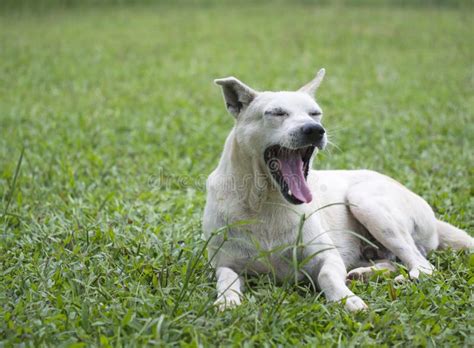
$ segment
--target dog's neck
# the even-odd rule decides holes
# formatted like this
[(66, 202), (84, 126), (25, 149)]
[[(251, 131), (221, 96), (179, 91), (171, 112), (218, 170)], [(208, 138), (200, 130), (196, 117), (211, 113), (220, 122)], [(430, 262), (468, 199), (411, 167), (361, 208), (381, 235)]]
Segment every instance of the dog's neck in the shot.
[[(217, 170), (219, 177), (220, 184), (226, 186), (224, 190), (231, 194), (237, 194), (241, 203), (250, 211), (258, 212), (264, 202), (270, 199), (273, 201), (282, 199), (274, 194), (279, 194), (263, 165), (262, 161), (252, 156), (242, 149), (236, 138), (235, 129), (233, 129), (227, 138), (224, 148)], [(232, 190), (232, 192), (227, 191)]]

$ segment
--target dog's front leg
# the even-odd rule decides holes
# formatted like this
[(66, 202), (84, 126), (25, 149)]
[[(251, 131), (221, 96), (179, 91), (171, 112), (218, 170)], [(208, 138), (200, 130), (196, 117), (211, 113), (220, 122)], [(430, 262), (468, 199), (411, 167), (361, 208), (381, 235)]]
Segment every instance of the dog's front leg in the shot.
[(304, 249), (304, 258), (311, 258), (304, 268), (316, 284), (323, 292), (328, 301), (345, 301), (345, 309), (352, 311), (364, 310), (367, 306), (362, 299), (357, 296), (347, 287), (346, 283), (347, 271), (343, 261), (338, 251), (334, 245), (330, 237), (326, 234), (319, 234), (316, 238), (312, 238), (312, 231), (321, 231), (320, 224), (313, 220), (313, 225), (309, 224), (304, 235), (305, 248)]
[(217, 299), (215, 303), (221, 311), (227, 308), (231, 308), (237, 306), (241, 304), (241, 299), (243, 287), (243, 281), (242, 277), (238, 275), (235, 271), (228, 267), (217, 267), (216, 271), (217, 283)]
[[(319, 267), (315, 266), (320, 269), (317, 276), (317, 283), (318, 285), (325, 295), (328, 301), (341, 301), (345, 299), (345, 308), (350, 311), (358, 311), (367, 308), (367, 306), (362, 299), (354, 294), (346, 285), (346, 279), (347, 271), (339, 255), (329, 255), (318, 261), (323, 262)], [(326, 253), (327, 251), (322, 252)]]

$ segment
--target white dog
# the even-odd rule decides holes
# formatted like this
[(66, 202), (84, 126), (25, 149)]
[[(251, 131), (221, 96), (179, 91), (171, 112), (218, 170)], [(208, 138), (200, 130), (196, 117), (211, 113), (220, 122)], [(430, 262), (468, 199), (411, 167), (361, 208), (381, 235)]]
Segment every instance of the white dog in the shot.
[(346, 279), (364, 278), (376, 268), (394, 270), (390, 260), (397, 258), (408, 268), (410, 278), (417, 279), (420, 273), (431, 274), (434, 268), (426, 258), (427, 252), (442, 247), (469, 248), (474, 247), (474, 239), (465, 232), (437, 219), (429, 205), (421, 198), (394, 180), (381, 174), (367, 170), (311, 171), (313, 154), (325, 147), (327, 140), (325, 130), (321, 124), (322, 110), (313, 97), (326, 72), (322, 68), (313, 80), (296, 92), (257, 92), (233, 77), (214, 80), (222, 89), (227, 109), (236, 119), (235, 126), (229, 134), (218, 166), (207, 180), (207, 200), (203, 221), (204, 233), (210, 241), (208, 250), (211, 263), (216, 269), (218, 298), (216, 302), (221, 309), (240, 304), (243, 290), (243, 275), (272, 272), (278, 281), (306, 278), (321, 289), (329, 301), (342, 301), (347, 309), (354, 311), (366, 308), (366, 304), (346, 286)]

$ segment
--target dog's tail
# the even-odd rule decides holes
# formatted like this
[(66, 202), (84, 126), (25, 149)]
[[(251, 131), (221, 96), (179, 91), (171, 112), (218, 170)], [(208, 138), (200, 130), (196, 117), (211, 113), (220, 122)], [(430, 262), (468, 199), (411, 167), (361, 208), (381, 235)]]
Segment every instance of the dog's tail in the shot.
[(466, 232), (448, 223), (438, 220), (437, 221), (436, 228), (438, 233), (439, 239), (439, 249), (445, 249), (449, 247), (455, 249), (474, 249), (474, 238), (472, 237)]

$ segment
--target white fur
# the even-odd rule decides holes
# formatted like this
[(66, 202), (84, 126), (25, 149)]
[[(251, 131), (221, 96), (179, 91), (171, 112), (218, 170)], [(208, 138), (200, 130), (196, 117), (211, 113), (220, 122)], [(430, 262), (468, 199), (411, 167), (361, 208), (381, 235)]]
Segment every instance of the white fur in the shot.
[[(430, 274), (434, 269), (422, 253), (438, 248), (439, 240), (437, 230), (441, 229), (432, 210), (424, 200), (392, 179), (372, 171), (310, 171), (307, 180), (313, 194), (313, 200), (310, 204), (292, 205), (286, 201), (269, 173), (263, 158), (263, 151), (273, 143), (292, 148), (294, 131), (306, 122), (321, 122), (321, 116), (311, 117), (307, 112), (321, 109), (312, 96), (325, 75), (322, 69), (315, 79), (296, 92), (257, 92), (233, 77), (215, 81), (222, 86), (228, 110), (236, 119), (236, 124), (227, 138), (219, 164), (207, 180), (207, 199), (203, 221), (204, 234), (210, 239), (209, 256), (216, 270), (218, 296), (217, 303), (221, 309), (240, 304), (243, 287), (242, 274), (272, 273), (278, 281), (309, 277), (323, 292), (329, 301), (344, 301), (348, 310), (360, 310), (366, 308), (365, 303), (346, 286), (347, 270), (363, 267), (356, 272), (364, 273), (375, 268), (367, 268), (367, 262), (362, 260), (361, 249), (364, 242), (354, 233), (369, 234), (399, 258), (407, 267), (412, 278), (417, 278), (420, 272)], [(464, 231), (459, 230), (455, 243), (443, 236), (444, 246), (469, 247), (473, 240)], [(273, 108), (281, 108), (288, 112), (287, 116), (277, 117), (266, 113)], [(302, 215), (305, 220), (300, 230)], [(303, 265), (296, 266), (295, 261)]]

